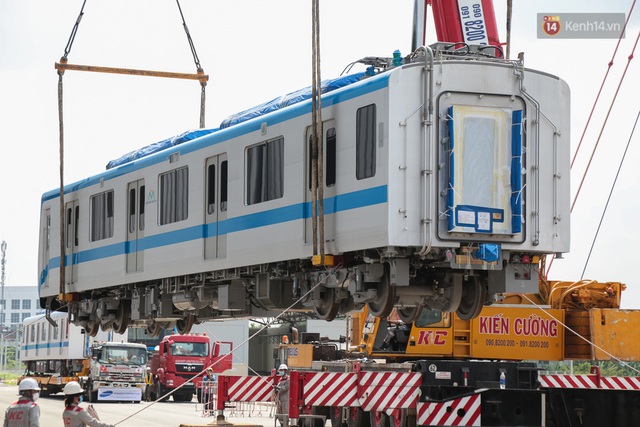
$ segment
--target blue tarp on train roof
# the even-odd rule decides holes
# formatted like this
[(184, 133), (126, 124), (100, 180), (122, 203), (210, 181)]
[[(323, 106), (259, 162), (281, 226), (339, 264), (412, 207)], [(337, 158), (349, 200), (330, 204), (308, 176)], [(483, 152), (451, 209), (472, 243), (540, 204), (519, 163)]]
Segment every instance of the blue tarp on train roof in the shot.
[(150, 155), (154, 153), (180, 144), (215, 132), (219, 130), (219, 128), (215, 128), (213, 129), (199, 129), (187, 131), (180, 134), (127, 153), (119, 158), (108, 162), (106, 169), (111, 169), (133, 161), (140, 158)]
[[(199, 129), (187, 131), (183, 133), (132, 151), (117, 159), (109, 161), (106, 167), (107, 170), (123, 165), (138, 159), (180, 144), (215, 132), (217, 131), (246, 121), (311, 98), (311, 87), (304, 88), (235, 114), (230, 116), (222, 122), (219, 128), (211, 129)], [(321, 83), (321, 90), (323, 94), (351, 84), (360, 81), (366, 73), (361, 72), (333, 79), (326, 80)]]
[[(223, 129), (263, 115), (311, 98), (311, 87), (307, 87), (276, 98), (270, 101), (232, 115), (227, 118), (220, 124), (220, 128)], [(351, 84), (360, 81), (365, 74), (364, 71), (334, 79), (326, 80), (321, 83), (321, 92), (326, 93)]]

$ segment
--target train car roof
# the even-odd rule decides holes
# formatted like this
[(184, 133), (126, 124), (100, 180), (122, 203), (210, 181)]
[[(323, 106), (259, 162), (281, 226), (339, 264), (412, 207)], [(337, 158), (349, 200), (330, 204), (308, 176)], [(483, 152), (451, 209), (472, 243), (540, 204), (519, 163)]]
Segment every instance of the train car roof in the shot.
[[(44, 318), (46, 314), (40, 314), (38, 315), (32, 316), (25, 318), (22, 322), (22, 324), (26, 326), (39, 320)], [(54, 320), (59, 320), (59, 319), (68, 317), (68, 313), (66, 312), (54, 311), (50, 313), (50, 317)]]
[[(204, 147), (217, 144), (260, 129), (261, 124), (267, 117), (271, 126), (305, 114), (309, 114), (311, 110), (311, 99), (301, 99), (293, 104), (279, 107), (263, 113), (265, 115), (247, 115), (241, 122), (223, 129), (221, 128), (192, 139), (185, 138), (184, 142), (178, 148), (174, 146), (162, 148), (147, 155), (107, 170), (106, 171), (65, 186), (63, 190), (65, 194), (95, 185), (152, 165), (163, 162), (172, 154), (179, 151), (183, 155), (196, 151)], [(385, 72), (340, 87), (326, 94), (322, 99), (323, 108), (343, 102), (384, 88), (388, 86), (389, 72)], [(58, 188), (42, 194), (41, 203), (60, 197), (60, 190)], [(261, 105), (265, 105), (278, 100), (277, 99)], [(302, 91), (297, 91), (290, 94), (296, 94)], [(172, 137), (167, 140), (171, 140), (178, 137)]]
[[(163, 150), (192, 140), (244, 122), (254, 118), (263, 116), (269, 113), (303, 101), (311, 98), (312, 94), (311, 86), (295, 91), (229, 116), (220, 124), (219, 128), (190, 130), (178, 135), (163, 140), (132, 151), (116, 159), (112, 160), (107, 164), (106, 168), (111, 169)], [(364, 77), (365, 72), (361, 72), (353, 74), (323, 81), (321, 84), (321, 92), (324, 94), (359, 81)]]

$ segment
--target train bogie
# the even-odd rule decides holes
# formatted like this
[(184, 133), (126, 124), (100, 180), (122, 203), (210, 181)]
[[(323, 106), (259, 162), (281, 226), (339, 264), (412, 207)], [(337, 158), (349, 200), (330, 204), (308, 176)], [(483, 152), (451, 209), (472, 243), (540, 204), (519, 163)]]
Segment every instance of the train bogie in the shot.
[[(40, 246), (40, 292), (43, 306), (56, 307), (57, 298), (66, 296), (73, 321), (95, 332), (99, 326), (123, 331), (127, 325), (144, 326), (153, 334), (162, 326), (175, 326), (186, 332), (195, 321), (224, 316), (253, 316), (286, 309), (312, 310), (325, 319), (368, 305), (373, 314), (386, 317), (395, 306), (408, 315), (424, 308), (458, 312), (461, 317), (473, 317), (499, 293), (537, 290), (537, 267), (540, 257), (569, 250), (568, 198), (569, 94), (565, 83), (553, 76), (524, 69), (522, 63), (478, 58), (442, 58), (434, 61), (431, 49), (422, 47), (401, 65), (372, 76), (350, 76), (351, 82), (322, 95), (322, 156), (319, 198), (313, 190), (311, 101), (307, 100), (245, 119), (222, 129), (200, 132), (195, 139), (112, 168), (103, 173), (66, 187), (62, 234), (57, 190), (43, 195)], [(64, 286), (60, 287), (60, 265), (64, 265)], [(59, 257), (61, 235), (66, 256)], [(323, 205), (314, 218), (312, 205)]]

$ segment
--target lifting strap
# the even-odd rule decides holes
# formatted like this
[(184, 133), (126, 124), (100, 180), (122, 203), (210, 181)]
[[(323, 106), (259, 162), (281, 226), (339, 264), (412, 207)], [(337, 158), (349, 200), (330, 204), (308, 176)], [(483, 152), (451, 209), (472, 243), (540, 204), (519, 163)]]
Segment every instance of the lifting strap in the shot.
[(323, 193), (323, 145), (322, 112), (321, 94), (320, 45), (319, 6), (319, 0), (312, 0), (312, 154), (312, 216), (313, 238), (313, 256), (320, 254), (320, 266), (325, 264), (324, 210), (323, 203), (324, 194)]
[(63, 77), (65, 70), (71, 70), (133, 75), (185, 79), (198, 80), (201, 86), (200, 109), (200, 118), (199, 122), (200, 128), (205, 128), (205, 106), (206, 96), (205, 89), (209, 76), (205, 74), (202, 68), (182, 11), (179, 0), (176, 1), (190, 48), (197, 70), (195, 74), (156, 71), (106, 67), (69, 64), (68, 57), (74, 42), (81, 21), (84, 14), (84, 8), (87, 0), (84, 0), (80, 12), (72, 30), (59, 63), (54, 63), (58, 74), (59, 148), (60, 166), (60, 279), (58, 301), (68, 301), (72, 296), (66, 294), (65, 283), (65, 232), (64, 179), (64, 131), (63, 108)]

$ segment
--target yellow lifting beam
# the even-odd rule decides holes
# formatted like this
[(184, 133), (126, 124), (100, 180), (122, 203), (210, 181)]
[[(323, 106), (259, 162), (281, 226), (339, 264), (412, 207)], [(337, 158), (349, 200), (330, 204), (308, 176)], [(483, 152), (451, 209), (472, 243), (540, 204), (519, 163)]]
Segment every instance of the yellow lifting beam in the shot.
[(198, 80), (203, 85), (205, 85), (209, 78), (209, 74), (204, 74), (203, 70), (198, 70), (196, 74), (190, 73), (185, 73), (145, 70), (99, 66), (70, 64), (65, 62), (63, 57), (60, 63), (56, 62), (55, 65), (55, 69), (63, 73), (67, 70), (119, 74), (154, 77), (173, 78), (179, 79)]

